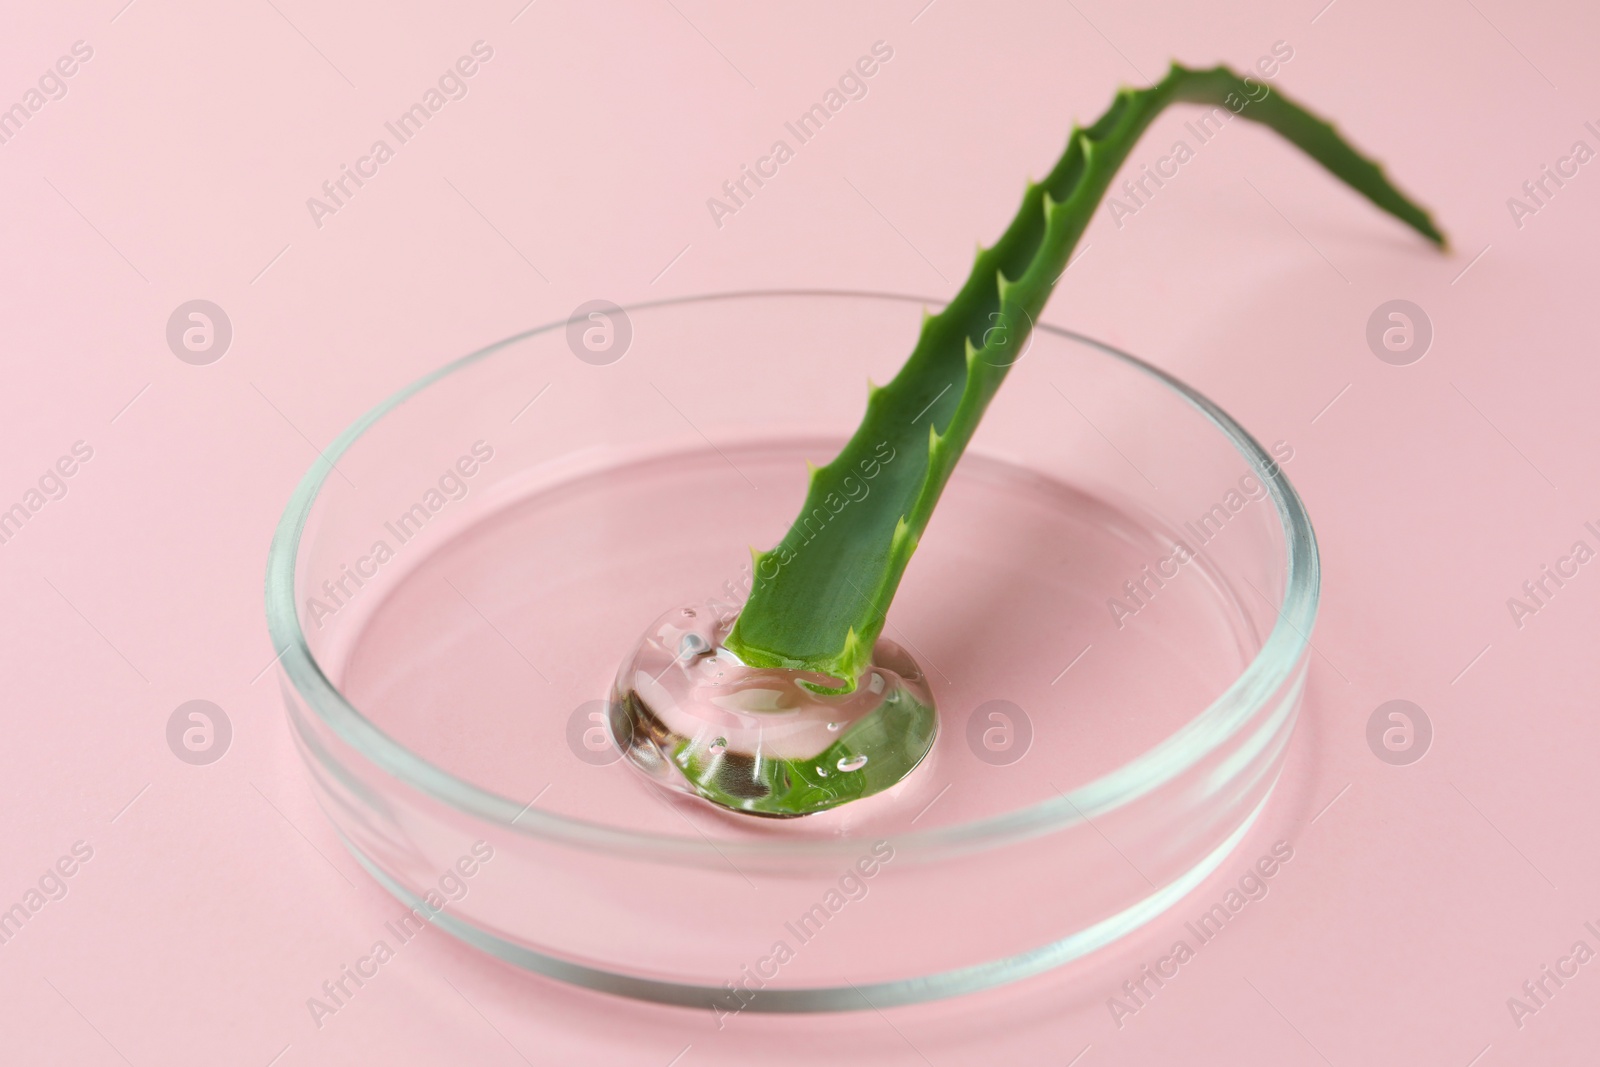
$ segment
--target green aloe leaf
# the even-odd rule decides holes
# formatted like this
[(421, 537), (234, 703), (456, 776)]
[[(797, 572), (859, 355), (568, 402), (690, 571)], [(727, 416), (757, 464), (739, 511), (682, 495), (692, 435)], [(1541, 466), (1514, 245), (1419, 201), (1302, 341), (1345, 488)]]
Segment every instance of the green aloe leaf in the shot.
[(753, 590), (725, 644), (748, 664), (819, 672), (840, 680), (839, 691), (850, 691), (865, 669), (898, 585), (951, 472), (1048, 299), (1114, 176), (1152, 120), (1171, 103), (1184, 102), (1220, 107), (1275, 130), (1376, 205), (1442, 248), (1447, 242), (1427, 213), (1392, 185), (1379, 166), (1351, 147), (1332, 126), (1259, 81), (1244, 79), (1223, 67), (1196, 71), (1174, 64), (1165, 78), (1149, 88), (1120, 90), (1107, 112), (1088, 128), (1074, 128), (1062, 157), (1044, 181), (1028, 185), (1018, 214), (994, 247), (980, 250), (968, 280), (943, 312), (925, 318), (915, 349), (893, 381), (870, 389), (864, 421), (839, 455), (824, 467), (814, 469), (804, 506), (788, 533), (771, 552), (755, 552)]

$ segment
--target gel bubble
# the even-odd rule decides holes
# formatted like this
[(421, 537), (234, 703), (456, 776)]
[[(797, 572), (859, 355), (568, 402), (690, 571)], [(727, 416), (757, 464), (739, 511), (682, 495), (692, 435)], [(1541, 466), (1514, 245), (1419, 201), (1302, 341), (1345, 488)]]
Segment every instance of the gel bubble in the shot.
[(612, 731), (632, 763), (660, 785), (693, 794), (729, 810), (769, 817), (793, 817), (817, 812), (888, 789), (911, 773), (931, 749), (938, 718), (926, 678), (912, 657), (892, 640), (878, 639), (869, 667), (850, 694), (825, 694), (814, 689), (837, 687), (837, 681), (819, 673), (747, 666), (722, 644), (736, 617), (736, 606), (713, 600), (702, 609), (676, 607), (659, 617), (620, 668), (611, 701)]

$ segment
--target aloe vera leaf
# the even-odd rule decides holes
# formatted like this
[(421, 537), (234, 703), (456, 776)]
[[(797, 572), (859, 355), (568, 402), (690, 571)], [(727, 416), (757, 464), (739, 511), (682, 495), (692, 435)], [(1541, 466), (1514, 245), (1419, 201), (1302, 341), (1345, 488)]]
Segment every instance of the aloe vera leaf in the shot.
[(944, 311), (924, 318), (916, 347), (894, 379), (883, 387), (871, 387), (862, 424), (835, 460), (813, 470), (803, 510), (779, 544), (770, 552), (754, 552), (752, 592), (725, 644), (750, 665), (815, 671), (839, 680), (838, 692), (851, 691), (867, 665), (899, 582), (941, 494), (944, 485), (1049, 297), (1113, 178), (1153, 118), (1175, 101), (1221, 107), (1278, 132), (1376, 205), (1443, 249), (1447, 241), (1426, 212), (1392, 185), (1379, 166), (1353, 149), (1332, 126), (1262, 83), (1245, 80), (1224, 67), (1193, 71), (1174, 63), (1164, 80), (1146, 89), (1122, 89), (1104, 115), (1088, 128), (1074, 128), (1061, 159), (1042, 182), (1028, 184), (1019, 212), (995, 246), (979, 250), (969, 278)]

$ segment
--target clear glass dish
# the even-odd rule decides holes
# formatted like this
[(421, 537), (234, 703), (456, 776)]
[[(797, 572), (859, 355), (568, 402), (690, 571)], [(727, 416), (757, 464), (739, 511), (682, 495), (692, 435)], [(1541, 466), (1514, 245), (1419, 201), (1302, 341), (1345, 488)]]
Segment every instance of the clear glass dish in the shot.
[(1217, 406), (1157, 368), (1089, 339), (1043, 325), (996, 399), (920, 545), (884, 632), (920, 660), (940, 710), (939, 736), (921, 767), (891, 791), (799, 820), (752, 820), (655, 787), (620, 759), (605, 732), (605, 697), (618, 665), (650, 621), (675, 604), (740, 595), (749, 579), (749, 546), (771, 546), (799, 507), (809, 459), (826, 462), (860, 418), (868, 378), (887, 381), (904, 357), (928, 300), (873, 293), (752, 291), (641, 304), (598, 324), (623, 355), (605, 363), (561, 320), (469, 354), (384, 401), (343, 433), (296, 488), (271, 544), (265, 601), (291, 727), (321, 805), (359, 861), (397, 897), (458, 937), (521, 967), (596, 990), (717, 1011), (833, 1011), (914, 1002), (990, 987), (1075, 961), (1159, 916), (1223, 862), (1270, 797), (1298, 711), (1318, 593), (1318, 560), (1310, 521), (1279, 465), (1292, 450), (1263, 448)]

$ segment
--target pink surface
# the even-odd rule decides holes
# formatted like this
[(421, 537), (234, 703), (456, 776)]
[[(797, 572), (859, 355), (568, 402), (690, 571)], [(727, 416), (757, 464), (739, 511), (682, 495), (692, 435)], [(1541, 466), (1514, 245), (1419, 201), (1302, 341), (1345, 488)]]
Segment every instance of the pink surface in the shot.
[[(93, 50), (0, 148), (0, 193), (9, 205), (0, 303), (8, 370), (0, 400), (0, 507), (23, 501), (60, 457), (93, 452), (0, 550), (0, 669), (8, 694), (1, 908), (42, 885), (53, 894), (0, 949), (0, 1058), (9, 1063), (983, 1063), (1540, 1064), (1585, 1062), (1600, 1035), (1600, 963), (1563, 963), (1579, 940), (1600, 951), (1600, 890), (1595, 564), (1561, 563), (1578, 540), (1600, 549), (1591, 328), (1600, 178), (1568, 158), (1577, 140), (1600, 149), (1600, 95), (1591, 58), (1600, 16), (1584, 4), (1260, 2), (1225, 11), (1172, 3), (795, 5), (779, 11), (693, 0), (590, 7), (554, 0), (330, 8), (294, 0), (217, 5), (108, 0), (9, 11), (0, 49), (0, 106), (21, 100), (80, 40)], [(1227, 127), (1139, 210), (1116, 221), (1103, 209), (1049, 317), (1152, 358), (1220, 401), (1262, 440), (1293, 443), (1291, 474), (1317, 522), (1326, 572), (1310, 692), (1278, 797), (1232, 861), (1172, 914), (1090, 968), (940, 1005), (827, 1017), (712, 1016), (594, 996), (512, 972), (430, 930), (403, 947), (337, 1015), (314, 1022), (305, 1001), (372, 946), (402, 909), (359, 871), (313, 805), (275, 693), (259, 593), (267, 542), (284, 500), (319, 448), (382, 396), (449, 358), (580, 305), (742, 287), (851, 287), (947, 294), (1062, 145), (1069, 121), (1096, 116), (1117, 84), (1157, 75), (1166, 61), (1253, 63), (1281, 40), (1294, 50), (1273, 81), (1324, 112), (1434, 208), (1459, 251), (1442, 259), (1257, 128)], [(881, 39), (894, 50), (867, 88), (720, 228), (705, 203)], [(1107, 1004), (1279, 840), (1294, 850), (1268, 889), (1132, 1015)], [(480, 40), (493, 49), (453, 99), (319, 227), (305, 204)], [(1421, 362), (1396, 367), (1376, 358), (1363, 335), (1374, 308), (1399, 297), (1425, 308), (1435, 337)], [(231, 317), (232, 347), (208, 367), (175, 359), (164, 334), (174, 308), (199, 297)], [(1434, 725), (1426, 758), (1394, 767), (1368, 749), (1368, 716), (1392, 698), (1416, 702)], [(232, 721), (231, 748), (208, 767), (174, 759), (165, 732), (174, 708), (214, 700)], [(1507, 206), (1546, 165), (1578, 169), (1536, 213)], [(1531, 614), (1507, 606), (1546, 565), (1578, 570)], [(1191, 115), (1171, 114), (1134, 154), (1135, 167), (1164, 155)]]

